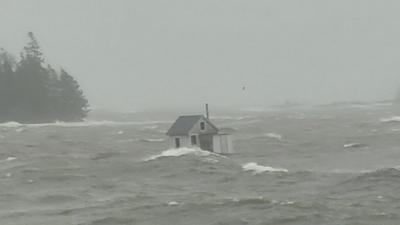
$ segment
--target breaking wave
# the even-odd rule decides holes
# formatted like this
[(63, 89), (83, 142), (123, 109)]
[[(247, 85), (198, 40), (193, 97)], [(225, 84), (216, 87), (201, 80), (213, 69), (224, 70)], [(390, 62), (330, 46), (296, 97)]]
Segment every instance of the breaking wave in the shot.
[(158, 124), (171, 123), (171, 121), (130, 121), (124, 122), (120, 121), (116, 121), (100, 120), (101, 121), (93, 120), (84, 120), (86, 121), (78, 122), (65, 122), (59, 121), (52, 123), (30, 124), (23, 124), (16, 122), (12, 122), (0, 123), (0, 127), (10, 128), (27, 127), (48, 127), (52, 126), (59, 127), (85, 127), (106, 126), (114, 126), (135, 125), (151, 125)]
[(286, 173), (290, 172), (286, 169), (282, 168), (276, 168), (265, 166), (260, 165), (254, 162), (252, 162), (242, 165), (243, 170), (245, 171), (249, 171), (253, 173), (254, 175), (267, 172), (282, 172)]
[(383, 118), (379, 120), (384, 123), (395, 122), (400, 122), (400, 116), (391, 116), (393, 117)]
[(264, 135), (264, 136), (269, 138), (274, 139), (281, 141), (283, 139), (283, 135), (275, 133), (267, 133), (265, 134)]
[(23, 124), (17, 122), (11, 121), (13, 122), (0, 123), (0, 127), (11, 128), (15, 128), (23, 126)]
[(367, 147), (367, 145), (360, 143), (350, 143), (346, 144), (342, 147), (347, 148), (362, 148)]
[(186, 155), (206, 156), (213, 155), (217, 155), (208, 151), (201, 150), (200, 148), (179, 148), (177, 149), (169, 149), (164, 151), (159, 154), (151, 156), (143, 160), (146, 161), (150, 161), (165, 157), (178, 157)]
[(5, 159), (3, 160), (0, 160), (0, 162), (8, 162), (16, 160), (17, 158), (13, 156), (10, 156)]

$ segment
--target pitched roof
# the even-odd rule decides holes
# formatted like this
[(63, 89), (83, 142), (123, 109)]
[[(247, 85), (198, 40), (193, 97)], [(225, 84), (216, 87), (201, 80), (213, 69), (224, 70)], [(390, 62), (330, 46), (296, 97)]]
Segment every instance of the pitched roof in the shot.
[(167, 134), (170, 135), (186, 135), (192, 128), (202, 117), (201, 115), (193, 115), (189, 116), (180, 116), (171, 127), (168, 131)]
[(170, 136), (187, 135), (189, 132), (198, 121), (203, 118), (205, 120), (213, 127), (217, 130), (218, 130), (213, 124), (202, 115), (190, 115), (186, 116), (180, 116), (171, 127), (166, 134)]

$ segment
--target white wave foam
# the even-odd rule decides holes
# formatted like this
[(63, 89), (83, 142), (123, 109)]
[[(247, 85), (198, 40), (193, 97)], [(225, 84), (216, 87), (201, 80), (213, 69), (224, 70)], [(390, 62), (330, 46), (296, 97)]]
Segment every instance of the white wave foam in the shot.
[(159, 158), (166, 157), (178, 157), (182, 156), (187, 155), (206, 156), (212, 155), (213, 153), (199, 149), (200, 148), (180, 148), (176, 149), (169, 149), (162, 152), (160, 154), (151, 156), (143, 160), (146, 161), (150, 161), (155, 160)]
[(5, 161), (12, 161), (18, 159), (15, 157), (8, 157), (8, 159), (7, 157)]
[(7, 159), (1, 160), (0, 161), (1, 163), (5, 162), (9, 162), (13, 161), (17, 159), (16, 157), (11, 156), (9, 157), (5, 158)]
[(17, 122), (11, 121), (13, 122), (0, 123), (0, 127), (13, 128), (17, 128), (23, 126), (23, 124)]
[(366, 147), (366, 146), (365, 144), (357, 143), (348, 143), (350, 144), (346, 144), (345, 143), (344, 148), (359, 148)]
[(30, 124), (23, 124), (16, 122), (14, 122), (0, 123), (0, 127), (13, 128), (17, 128), (22, 126), (25, 127), (49, 127), (53, 126), (60, 127), (83, 127), (104, 126), (116, 126), (137, 125), (149, 125), (158, 124), (171, 123), (171, 121), (125, 121), (127, 122), (118, 121), (98, 120), (100, 121), (94, 120), (84, 120), (86, 121), (78, 122), (65, 122), (59, 121), (52, 123)]
[(152, 130), (156, 129), (160, 126), (156, 125), (151, 125), (147, 126), (144, 126), (143, 129), (147, 129)]
[(285, 202), (280, 202), (280, 205), (293, 205), (296, 203), (292, 201), (287, 201)]
[(273, 133), (268, 133), (264, 134), (264, 136), (269, 138), (276, 139), (280, 141), (284, 138), (283, 137), (281, 134)]
[(170, 206), (178, 206), (179, 204), (179, 203), (175, 201), (170, 201), (172, 202), (168, 202), (167, 205)]
[(400, 122), (400, 116), (395, 116), (391, 117), (385, 118), (380, 119), (380, 121), (385, 123), (394, 122)]
[(201, 161), (208, 163), (214, 164), (219, 162), (219, 160), (211, 158), (205, 158)]
[(260, 165), (254, 162), (249, 162), (251, 163), (244, 164), (242, 167), (244, 171), (251, 171), (254, 175), (266, 172), (286, 172), (284, 173), (290, 172), (286, 169), (282, 168), (276, 168), (265, 166)]
[(147, 142), (162, 142), (166, 139), (160, 138), (156, 139), (156, 138), (152, 139), (143, 139), (140, 141)]

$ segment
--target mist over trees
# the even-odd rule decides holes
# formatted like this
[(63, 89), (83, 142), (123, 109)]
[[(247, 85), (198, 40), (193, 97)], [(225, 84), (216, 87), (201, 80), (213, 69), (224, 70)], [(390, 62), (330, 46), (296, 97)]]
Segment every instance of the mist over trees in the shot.
[(60, 121), (80, 121), (87, 116), (89, 104), (77, 81), (63, 69), (57, 71), (50, 65), (45, 66), (45, 62), (44, 58), (34, 34), (28, 32), (29, 41), (21, 53), (19, 61), (18, 61), (4, 49), (0, 49), (0, 122), (13, 121), (28, 123), (38, 123)]

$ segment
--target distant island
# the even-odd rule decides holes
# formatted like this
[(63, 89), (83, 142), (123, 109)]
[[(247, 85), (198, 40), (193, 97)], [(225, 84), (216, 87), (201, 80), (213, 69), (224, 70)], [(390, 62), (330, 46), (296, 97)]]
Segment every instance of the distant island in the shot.
[(5, 50), (0, 48), (0, 122), (14, 121), (24, 123), (42, 123), (60, 121), (70, 122), (83, 120), (89, 111), (89, 104), (78, 83), (72, 76), (63, 69), (59, 71), (55, 70), (51, 65), (46, 65), (38, 43), (33, 33), (28, 32), (29, 41), (21, 53), (19, 61)]

